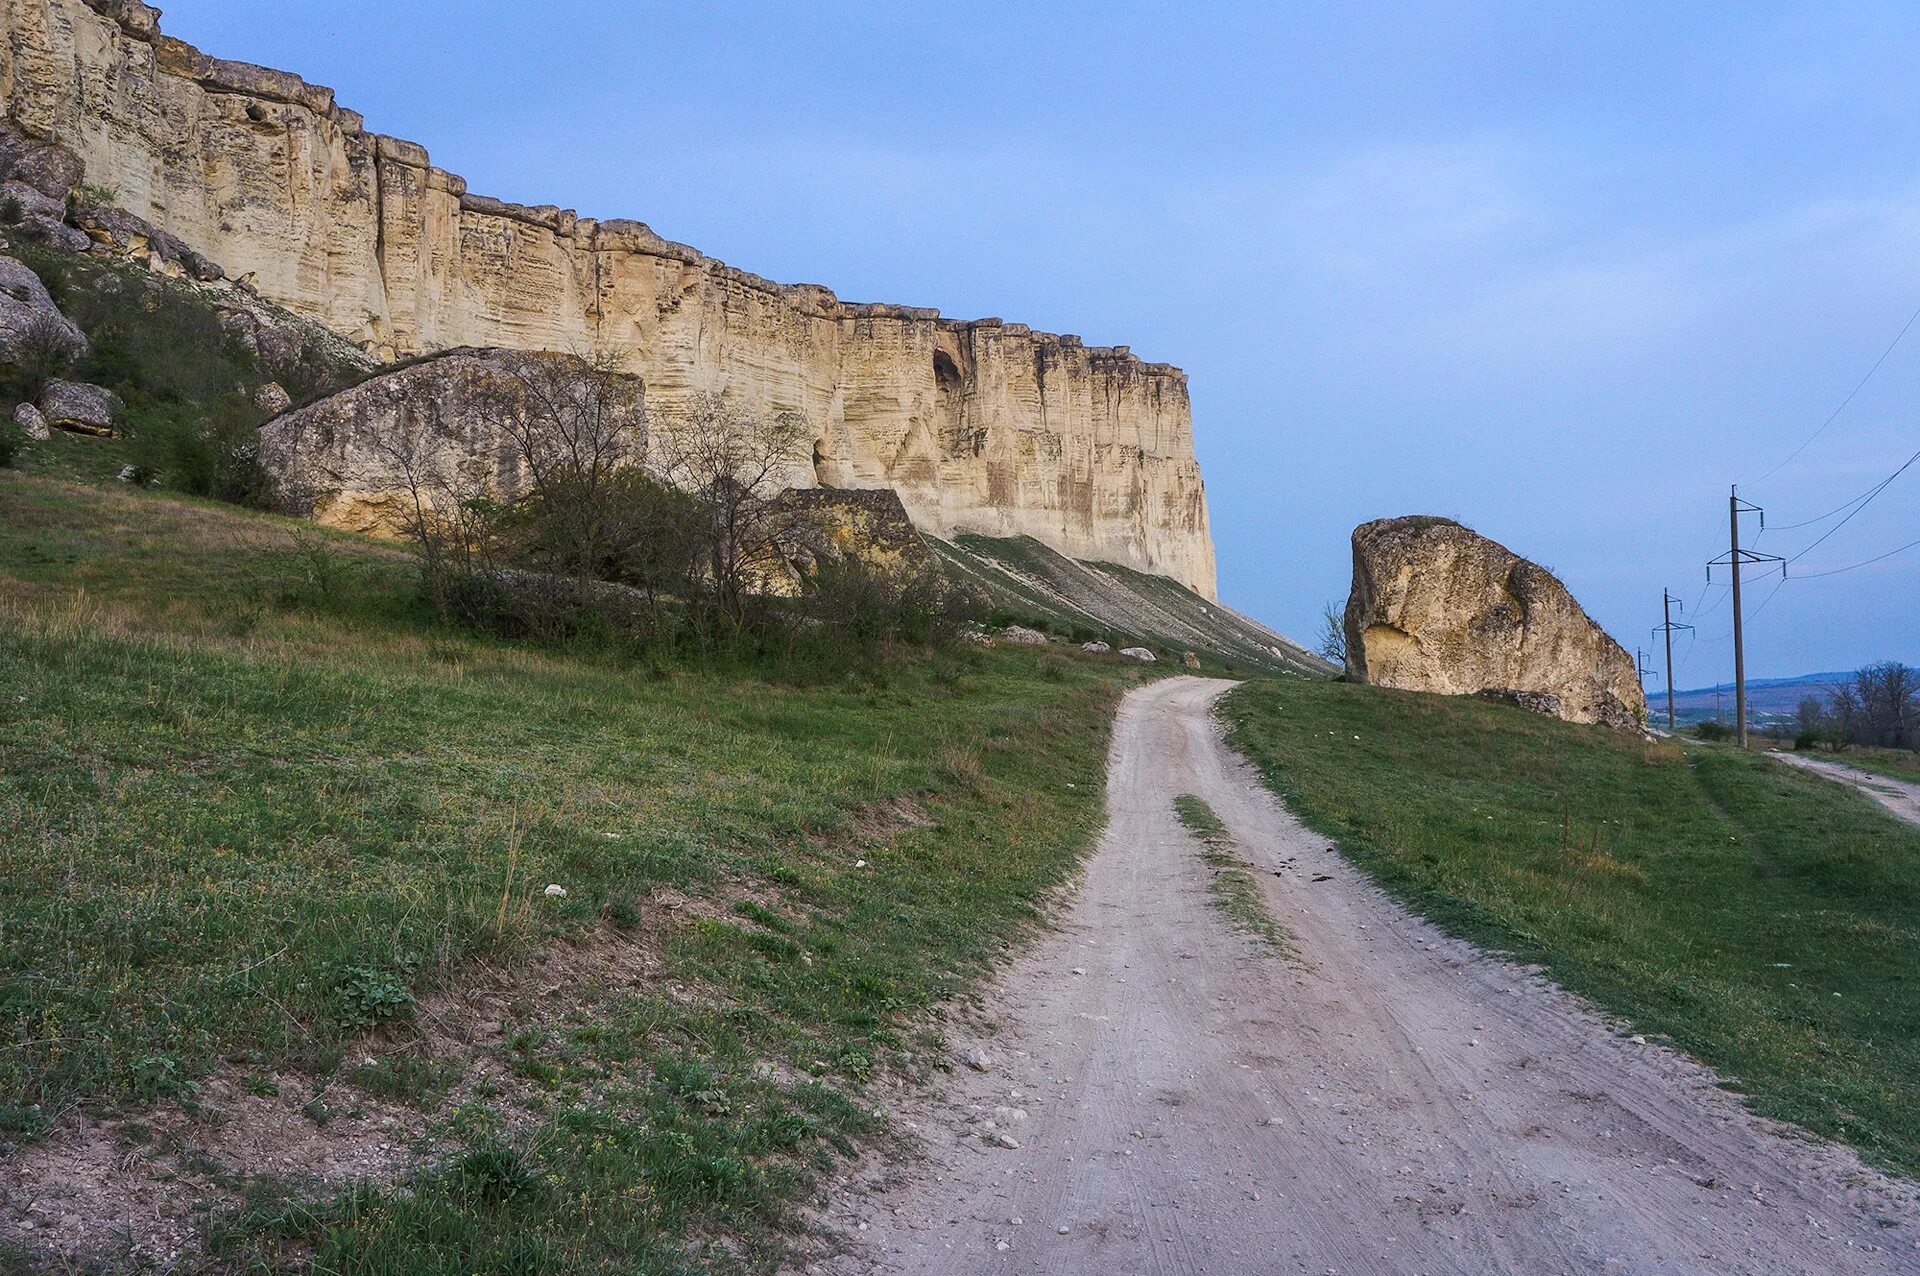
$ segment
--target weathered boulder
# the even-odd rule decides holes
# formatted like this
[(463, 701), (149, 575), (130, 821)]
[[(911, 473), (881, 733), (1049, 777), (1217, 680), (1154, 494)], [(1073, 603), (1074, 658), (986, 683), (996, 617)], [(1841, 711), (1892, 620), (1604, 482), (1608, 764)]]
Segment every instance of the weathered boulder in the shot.
[(787, 572), (793, 583), (832, 564), (856, 562), (869, 569), (891, 574), (921, 572), (932, 568), (936, 560), (914, 526), (897, 494), (887, 490), (811, 488), (789, 490), (780, 496), (777, 509), (792, 521), (788, 536), (783, 537)]
[[(513, 430), (584, 406), (578, 399), (591, 380), (586, 363), (569, 355), (465, 348), (397, 368), (267, 422), (262, 428), (262, 462), (275, 478), (286, 506), (333, 527), (385, 534), (402, 534), (412, 523), (415, 496), (428, 508), (442, 508), (478, 496), (514, 498), (530, 486)], [(602, 405), (615, 455), (634, 460), (644, 458), (647, 437), (642, 388), (637, 377), (616, 376)]]
[(1081, 651), (1090, 654), (1109, 654), (1112, 650), (1111, 644), (1101, 641), (1090, 641), (1082, 644)]
[(0, 256), (0, 358), (17, 359), (31, 347), (62, 349), (72, 359), (84, 355), (88, 347), (83, 333), (59, 311), (39, 277), (23, 263), (12, 257)]
[(117, 397), (107, 389), (87, 383), (56, 379), (48, 382), (41, 395), (39, 409), (50, 426), (77, 433), (110, 437), (115, 431), (115, 420), (121, 405)]
[(85, 173), (84, 164), (73, 151), (64, 146), (37, 142), (9, 129), (0, 133), (0, 178), (19, 182), (52, 199), (64, 202), (69, 192), (82, 181)]
[(1150, 650), (1143, 647), (1130, 647), (1122, 649), (1118, 654), (1123, 657), (1144, 663), (1155, 663), (1157, 659), (1156, 655)]
[(1010, 625), (1001, 630), (1001, 635), (1006, 641), (1019, 645), (1046, 645), (1049, 640), (1044, 633), (1019, 625)]
[(21, 217), (38, 217), (59, 220), (64, 218), (66, 209), (63, 201), (52, 198), (32, 186), (10, 179), (0, 183), (0, 205), (17, 205)]
[(1458, 695), (1487, 695), (1571, 721), (1633, 729), (1646, 718), (1645, 700), (1631, 656), (1589, 618), (1567, 589), (1548, 571), (1450, 519), (1414, 516), (1367, 522), (1353, 532), (1353, 585), (1345, 617), (1348, 674), (1356, 680), (1401, 689)]
[(12, 415), (13, 419), (23, 430), (26, 438), (31, 441), (47, 441), (50, 437), (49, 426), (44, 416), (34, 404), (23, 403), (16, 406)]

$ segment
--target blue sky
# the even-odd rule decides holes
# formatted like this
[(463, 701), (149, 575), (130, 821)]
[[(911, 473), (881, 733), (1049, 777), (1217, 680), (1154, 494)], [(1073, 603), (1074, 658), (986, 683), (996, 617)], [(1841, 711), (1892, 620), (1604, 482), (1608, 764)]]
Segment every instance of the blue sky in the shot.
[[(1920, 304), (1920, 13), (1914, 4), (847, 4), (176, 0), (163, 26), (214, 54), (283, 67), (330, 85), (376, 129), (417, 140), (483, 194), (633, 218), (757, 274), (830, 285), (842, 298), (933, 305), (956, 317), (1003, 316), (1182, 365), (1189, 372), (1225, 599), (1299, 637), (1311, 636), (1322, 604), (1346, 596), (1352, 525), (1397, 512), (1447, 513), (1554, 568), (1623, 644), (1649, 646), (1663, 585), (1701, 607), (1699, 635), (1676, 665), (1687, 686), (1731, 675), (1728, 607), (1703, 591), (1705, 560), (1724, 549), (1727, 484), (1739, 481), (1777, 525), (1815, 516), (1860, 493), (1920, 447), (1920, 324), (1812, 447), (1761, 483), (1842, 401)], [(1920, 547), (1879, 565), (1750, 594), (1749, 673), (1782, 676), (1892, 657), (1920, 664)], [(1920, 537), (1920, 464), (1795, 569), (1841, 568)], [(1793, 555), (1826, 525), (1763, 536), (1760, 548)]]

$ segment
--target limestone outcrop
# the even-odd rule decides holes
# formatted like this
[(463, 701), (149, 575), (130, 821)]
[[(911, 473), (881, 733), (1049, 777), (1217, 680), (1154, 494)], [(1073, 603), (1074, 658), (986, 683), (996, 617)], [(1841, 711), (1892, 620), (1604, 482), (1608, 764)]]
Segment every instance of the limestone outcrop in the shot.
[[(725, 265), (632, 221), (601, 221), (558, 208), (520, 206), (477, 195), (413, 143), (368, 132), (361, 117), (297, 76), (212, 58), (159, 32), (156, 12), (138, 0), (1, 0), (0, 97), (12, 126), (41, 148), (26, 155), (43, 188), (77, 175), (61, 170), (61, 155), (78, 157), (88, 185), (113, 187), (117, 205), (270, 299), (390, 358), (465, 346), (619, 353), (668, 415), (698, 392), (719, 392), (752, 412), (801, 412), (813, 432), (812, 455), (795, 461), (792, 485), (895, 490), (917, 526), (939, 535), (1029, 536), (1076, 559), (1108, 560), (1178, 580), (1211, 599), (1217, 591), (1205, 496), (1193, 449), (1187, 379), (1177, 368), (997, 319), (954, 321), (931, 309), (843, 302), (822, 285), (780, 285)], [(135, 228), (106, 221), (87, 228), (98, 240), (132, 240)]]
[(1574, 722), (1635, 729), (1646, 720), (1646, 701), (1631, 657), (1588, 616), (1561, 582), (1545, 569), (1453, 521), (1421, 515), (1368, 522), (1353, 532), (1353, 585), (1345, 616), (1348, 674), (1356, 680), (1389, 687), (1453, 695), (1484, 694)]
[[(416, 498), (428, 510), (477, 496), (513, 498), (528, 490), (523, 449), (513, 429), (534, 414), (549, 425), (568, 421), (566, 398), (593, 392), (576, 356), (522, 351), (457, 349), (388, 371), (306, 407), (280, 414), (261, 428), (262, 461), (278, 479), (284, 501), (293, 510), (345, 530), (397, 534), (412, 526)], [(580, 410), (608, 413), (603, 436), (620, 460), (641, 462), (647, 446), (644, 389), (636, 378), (621, 377), (624, 386)]]

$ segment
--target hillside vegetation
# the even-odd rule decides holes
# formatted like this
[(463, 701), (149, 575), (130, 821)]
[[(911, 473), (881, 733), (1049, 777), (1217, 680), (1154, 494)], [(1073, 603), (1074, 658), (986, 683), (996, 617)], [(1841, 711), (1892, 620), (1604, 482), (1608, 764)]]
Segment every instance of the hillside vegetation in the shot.
[(1861, 795), (1755, 755), (1567, 724), (1484, 702), (1299, 680), (1250, 684), (1226, 702), (1235, 739), (1296, 811), (1411, 906), (1472, 939), (1512, 952), (1649, 1034), (1659, 1034), (1715, 1067), (1761, 1111), (1850, 1142), (1882, 1163), (1910, 1173), (1920, 1170), (1920, 830), (1894, 821)]
[[(1040, 649), (903, 653), (868, 671), (800, 681), (759, 670), (644, 666), (609, 655), (521, 646), (439, 625), (422, 604), (408, 552), (206, 502), (71, 480), (116, 469), (115, 442), (58, 438), (33, 451), (34, 473), (0, 472), (0, 1048), (0, 1137), (14, 1173), (89, 1185), (136, 1179), (207, 1219), (206, 1271), (310, 1261), (317, 1272), (545, 1273), (763, 1269), (775, 1261), (812, 1175), (888, 1124), (881, 1079), (940, 1061), (937, 1025), (1075, 863), (1098, 823), (1110, 707), (1134, 669)], [(337, 1141), (319, 1160), (214, 1166), (205, 1148), (265, 1120), (291, 1122), (288, 1149)], [(354, 1161), (351, 1141), (399, 1130), (397, 1161), (343, 1194), (311, 1176)], [(40, 1230), (35, 1245), (115, 1244), (127, 1198), (106, 1198), (90, 1238)], [(18, 1202), (0, 1204), (0, 1267), (32, 1270), (20, 1241)], [(105, 1153), (77, 1134), (79, 1112), (104, 1125)]]

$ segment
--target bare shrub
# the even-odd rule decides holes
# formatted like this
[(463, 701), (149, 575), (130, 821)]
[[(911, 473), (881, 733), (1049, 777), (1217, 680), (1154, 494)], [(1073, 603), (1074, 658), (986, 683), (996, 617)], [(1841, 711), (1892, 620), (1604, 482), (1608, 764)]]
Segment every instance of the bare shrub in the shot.
[(752, 603), (784, 569), (785, 552), (794, 534), (794, 515), (778, 501), (809, 440), (804, 418), (793, 411), (764, 416), (737, 408), (715, 393), (696, 393), (656, 449), (656, 462), (665, 480), (693, 501), (699, 579), (708, 615), (723, 632), (740, 633), (748, 627)]
[(15, 392), (24, 400), (37, 400), (48, 382), (63, 376), (70, 370), (85, 350), (67, 323), (59, 314), (43, 310), (32, 315), (10, 334), (8, 341), (15, 370)]

